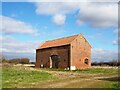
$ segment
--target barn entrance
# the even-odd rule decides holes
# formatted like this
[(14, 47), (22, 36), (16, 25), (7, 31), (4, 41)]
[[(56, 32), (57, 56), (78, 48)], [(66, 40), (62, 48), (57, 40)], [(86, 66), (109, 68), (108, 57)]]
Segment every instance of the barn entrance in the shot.
[(50, 68), (58, 68), (59, 60), (59, 56), (57, 55), (51, 55), (50, 60)]

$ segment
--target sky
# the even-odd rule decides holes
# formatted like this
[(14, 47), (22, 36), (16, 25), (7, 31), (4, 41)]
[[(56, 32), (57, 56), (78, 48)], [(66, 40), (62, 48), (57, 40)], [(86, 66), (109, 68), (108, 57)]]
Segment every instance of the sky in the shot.
[(25, 57), (30, 59), (30, 61), (35, 61), (35, 51), (38, 46), (43, 43), (47, 40), (51, 40), (63, 37), (71, 36), (73, 35), (82, 33), (86, 38), (89, 43), (90, 43), (92, 47), (91, 54), (91, 60), (100, 62), (101, 61), (110, 61), (118, 58), (118, 4), (115, 2), (63, 2), (2, 2), (1, 7), (2, 5), (2, 12), (0, 15), (2, 26), (0, 26), (0, 30), (2, 31), (0, 35), (0, 40), (2, 44), (1, 50), (3, 57), (10, 59), (15, 58), (20, 58)]

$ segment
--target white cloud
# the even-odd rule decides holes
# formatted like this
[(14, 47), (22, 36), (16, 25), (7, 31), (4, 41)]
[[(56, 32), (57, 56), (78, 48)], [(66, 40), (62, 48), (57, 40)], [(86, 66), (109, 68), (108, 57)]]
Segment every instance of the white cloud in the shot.
[(34, 35), (34, 36), (38, 35), (38, 34), (37, 30), (33, 28), (30, 24), (17, 20), (9, 17), (4, 16), (0, 16), (0, 18), (2, 21), (1, 20), (2, 24), (2, 28), (1, 26), (0, 29), (4, 32), (2, 33), (9, 34), (19, 33), (22, 34), (27, 34)]
[(114, 59), (118, 60), (118, 51), (117, 50), (115, 51), (110, 50), (106, 50), (98, 48), (94, 48), (96, 49), (92, 49), (92, 61), (99, 61), (97, 62), (104, 61), (109, 61)]
[(65, 23), (66, 17), (65, 15), (58, 14), (53, 17), (53, 22), (58, 25), (63, 25)]
[(58, 2), (39, 2), (35, 3), (35, 4), (37, 8), (36, 9), (36, 13), (39, 15), (48, 15), (53, 16), (53, 19), (52, 20), (55, 24), (60, 25), (64, 24), (66, 19), (66, 15), (72, 12), (74, 12), (78, 9), (77, 5), (79, 4), (75, 3), (72, 3)]
[(59, 2), (36, 2), (35, 4), (37, 8), (36, 9), (36, 13), (39, 15), (50, 15), (63, 14), (67, 14), (75, 10), (77, 9), (75, 8), (79, 8), (77, 6), (78, 4), (77, 3), (73, 3)]
[(0, 38), (0, 40), (2, 43), (2, 52), (16, 53), (35, 53), (35, 49), (37, 48), (40, 43), (40, 41), (28, 41), (24, 42), (26, 41), (22, 42), (24, 41), (19, 41), (14, 38), (9, 36), (5, 36), (5, 37)]
[[(104, 28), (111, 27), (115, 27), (117, 26), (118, 8), (118, 4), (116, 3), (107, 3), (103, 2), (105, 3), (100, 2), (102, 3), (98, 3), (84, 2), (85, 3), (79, 2), (43, 2), (45, 3), (40, 2), (36, 2), (35, 4), (37, 8), (36, 9), (36, 13), (39, 15), (47, 15), (56, 16), (54, 15), (60, 14), (66, 16), (68, 15), (66, 14), (75, 13), (77, 16), (77, 21), (76, 19), (77, 24), (89, 23), (91, 26), (96, 27)], [(76, 13), (76, 11), (79, 11), (79, 13)], [(54, 17), (53, 18), (54, 20)]]
[[(1, 37), (0, 40), (1, 43), (2, 41), (2, 49), (1, 49), (3, 53), (4, 56), (8, 58), (24, 57), (31, 58), (29, 59), (34, 59), (35, 61), (35, 52), (36, 48), (40, 45), (41, 41), (30, 41), (24, 42), (26, 41), (22, 42), (24, 41), (19, 41), (14, 38), (9, 36), (4, 36), (6, 37)], [(109, 61), (115, 59), (117, 59), (118, 56), (117, 53), (118, 55), (117, 51), (107, 50), (95, 48), (96, 49), (92, 49), (92, 56), (91, 54), (92, 61), (99, 61), (97, 62), (102, 61)]]
[(92, 26), (95, 27), (101, 27), (99, 28), (103, 27), (101, 28), (111, 27), (115, 27), (117, 26), (118, 14), (118, 7), (117, 3), (86, 3), (84, 6), (84, 4), (80, 6), (80, 9), (77, 19), (80, 21), (88, 23)]
[(4, 37), (0, 37), (0, 42), (2, 42), (2, 47), (0, 47), (0, 52), (2, 52), (3, 56), (6, 58), (19, 58), (23, 57), (30, 58), (30, 59), (35, 60), (35, 56), (36, 48), (40, 45), (41, 41), (36, 41), (38, 40), (34, 41), (19, 41), (14, 38), (10, 36), (6, 36)]
[(120, 29), (118, 29), (120, 28), (116, 29), (113, 31), (116, 36), (116, 39), (112, 41), (113, 45), (119, 45), (120, 43), (120, 39), (119, 35), (120, 33)]
[(117, 45), (118, 43), (117, 39), (116, 41), (115, 39), (113, 42), (113, 45)]

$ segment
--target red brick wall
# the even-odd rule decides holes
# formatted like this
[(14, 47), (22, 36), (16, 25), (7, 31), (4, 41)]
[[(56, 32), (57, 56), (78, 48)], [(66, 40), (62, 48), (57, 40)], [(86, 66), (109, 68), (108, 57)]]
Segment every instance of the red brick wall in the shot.
[[(86, 40), (82, 35), (79, 35), (76, 39), (72, 41), (71, 46), (71, 66), (76, 66), (77, 69), (85, 68), (89, 68), (91, 65), (91, 57), (90, 59), (91, 55), (91, 47)], [(88, 65), (84, 63), (85, 58), (89, 59), (88, 60)]]
[(40, 49), (36, 50), (36, 67), (40, 67), (41, 65), (42, 64), (43, 64), (45, 68), (50, 68), (50, 58), (48, 58), (52, 55), (58, 55), (61, 57), (59, 58), (60, 62), (58, 68), (65, 69), (63, 68), (68, 68), (69, 66), (69, 62), (70, 56), (69, 55), (70, 45), (67, 45), (65, 46), (56, 47), (52, 48), (44, 49)]

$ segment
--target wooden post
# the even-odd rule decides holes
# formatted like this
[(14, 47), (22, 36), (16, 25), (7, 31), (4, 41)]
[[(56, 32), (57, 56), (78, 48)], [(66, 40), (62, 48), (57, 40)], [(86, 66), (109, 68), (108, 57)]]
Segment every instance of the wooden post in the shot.
[(49, 57), (50, 59), (50, 68), (52, 68), (52, 61), (51, 57)]

